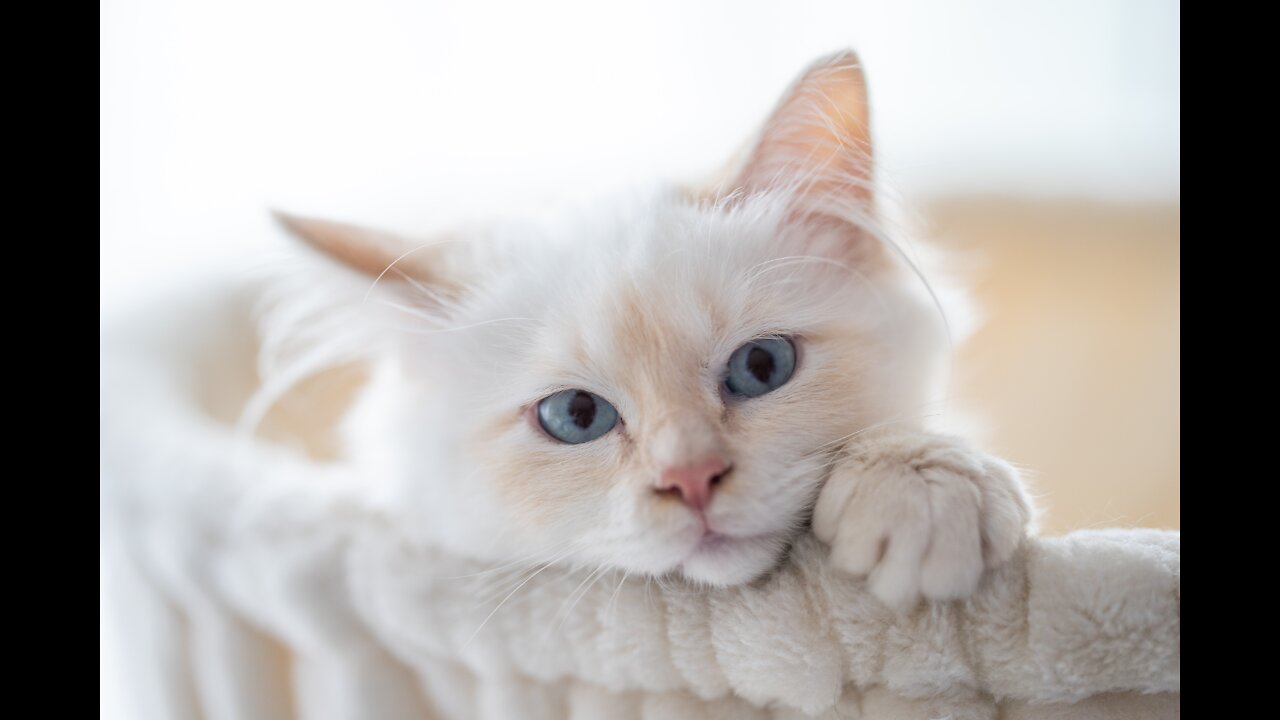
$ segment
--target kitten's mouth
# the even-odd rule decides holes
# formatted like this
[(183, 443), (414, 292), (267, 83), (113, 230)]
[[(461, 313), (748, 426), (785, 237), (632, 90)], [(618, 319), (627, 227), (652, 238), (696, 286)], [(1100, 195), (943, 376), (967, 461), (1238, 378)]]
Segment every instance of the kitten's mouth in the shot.
[(774, 536), (767, 534), (762, 534), (742, 536), (732, 536), (716, 531), (706, 529), (701, 537), (688, 554), (685, 560), (686, 562), (696, 556), (713, 556), (731, 551), (735, 549), (769, 540)]
[(714, 586), (728, 586), (750, 581), (766, 572), (776, 564), (781, 538), (778, 534), (763, 534), (735, 536), (707, 530), (674, 569), (689, 580), (704, 582)]
[(733, 541), (733, 539), (716, 531), (707, 530), (694, 547), (691, 554), (703, 551), (713, 551), (717, 548)]

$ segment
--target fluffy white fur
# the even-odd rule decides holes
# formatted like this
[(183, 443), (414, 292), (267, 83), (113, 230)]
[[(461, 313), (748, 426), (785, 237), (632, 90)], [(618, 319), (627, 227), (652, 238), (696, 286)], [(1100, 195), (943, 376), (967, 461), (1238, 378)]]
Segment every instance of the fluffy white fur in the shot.
[[(1178, 534), (1158, 531), (1088, 531), (1057, 539), (1032, 539), (985, 577), (969, 601), (922, 604), (910, 613), (897, 613), (876, 599), (867, 585), (828, 563), (828, 549), (812, 536), (801, 537), (783, 565), (761, 582), (710, 590), (673, 578), (657, 582), (612, 571), (491, 563), (423, 545), (411, 526), (348, 501), (364, 479), (290, 448), (267, 442), (239, 443), (227, 418), (217, 419), (217, 399), (241, 397), (253, 387), (250, 361), (258, 330), (249, 311), (256, 288), (237, 293), (227, 286), (198, 289), (190, 299), (170, 298), (103, 342), (103, 495), (108, 544), (118, 589), (135, 591), (116, 605), (139, 614), (128, 636), (147, 718), (267, 718), (751, 717), (909, 718), (1176, 718), (1180, 685), (1180, 571)], [(884, 437), (885, 448), (918, 464), (922, 475), (973, 472), (955, 453)]]
[[(144, 718), (696, 717), (989, 718), (1176, 718), (1180, 685), (1180, 568), (1177, 533), (1093, 531), (1058, 539), (1033, 539), (985, 577), (969, 601), (925, 604), (899, 614), (875, 599), (865, 583), (830, 565), (827, 548), (810, 536), (801, 536), (785, 563), (761, 582), (710, 591), (673, 578), (655, 582), (616, 571), (569, 570), (561, 566), (486, 562), (424, 545), (416, 528), (357, 501), (369, 481), (298, 447), (238, 439), (223, 404), (236, 407), (255, 385), (252, 360), (261, 329), (250, 311), (261, 288), (198, 287), (189, 298), (170, 298), (103, 338), (104, 537), (116, 591), (131, 590), (115, 605), (134, 614), (126, 635)], [(943, 474), (976, 476), (968, 454), (901, 436), (883, 436), (879, 450), (847, 458), (848, 466), (894, 455), (895, 476), (911, 487)], [(818, 514), (819, 533), (831, 521)]]

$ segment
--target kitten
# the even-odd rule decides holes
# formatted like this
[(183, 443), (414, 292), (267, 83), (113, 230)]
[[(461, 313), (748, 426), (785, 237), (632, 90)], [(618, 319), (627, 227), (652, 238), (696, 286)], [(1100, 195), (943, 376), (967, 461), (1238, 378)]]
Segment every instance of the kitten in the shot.
[(877, 217), (865, 81), (856, 56), (848, 51), (817, 62), (792, 85), (762, 130), (753, 150), (724, 191), (701, 197), (673, 190), (551, 223), (499, 227), (427, 245), (332, 222), (281, 216), (290, 231), (362, 275), (377, 279), (359, 316), (341, 316), (353, 352), (370, 360), (371, 379), (346, 421), (348, 457), (381, 507), (426, 542), (494, 561), (561, 562), (655, 576), (675, 574), (713, 587), (748, 582), (775, 568), (795, 534), (809, 527), (830, 546), (834, 565), (868, 578), (873, 592), (895, 606), (910, 606), (919, 598), (961, 598), (974, 590), (984, 570), (1009, 558), (1026, 532), (1031, 506), (1011, 466), (924, 428), (937, 377), (950, 349), (944, 321), (932, 293)]

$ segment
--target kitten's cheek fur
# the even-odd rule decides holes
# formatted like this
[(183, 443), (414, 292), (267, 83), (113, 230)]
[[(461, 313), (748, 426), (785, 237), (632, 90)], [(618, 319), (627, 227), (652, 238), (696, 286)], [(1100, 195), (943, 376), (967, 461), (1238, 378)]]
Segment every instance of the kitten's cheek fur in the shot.
[(1005, 562), (1026, 536), (1032, 509), (1017, 474), (1008, 464), (975, 451), (957, 439), (940, 435), (877, 437), (852, 450), (846, 460), (834, 470), (815, 506), (813, 528), (818, 538), (831, 545), (831, 564), (854, 575), (867, 576), (871, 590), (886, 604), (908, 610), (922, 597), (939, 600), (968, 597), (976, 588), (985, 569)]

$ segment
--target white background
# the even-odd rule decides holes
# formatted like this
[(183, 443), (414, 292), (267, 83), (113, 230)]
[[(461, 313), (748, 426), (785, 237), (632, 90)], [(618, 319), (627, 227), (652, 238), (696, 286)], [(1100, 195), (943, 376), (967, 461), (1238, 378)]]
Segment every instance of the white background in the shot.
[(278, 0), (108, 0), (101, 5), (101, 298), (108, 309), (196, 268), (269, 243), (268, 206), (425, 232), (515, 202), (569, 192), (595, 192), (660, 176), (681, 179), (710, 171), (748, 136), (789, 81), (814, 58), (842, 47), (856, 47), (869, 70), (876, 135), (886, 177), (907, 196), (940, 192), (1070, 193), (1109, 197), (1175, 198), (1179, 190), (1179, 7), (1171, 0), (1006, 0), (783, 3), (651, 0), (642, 3), (476, 0), (461, 2)]

